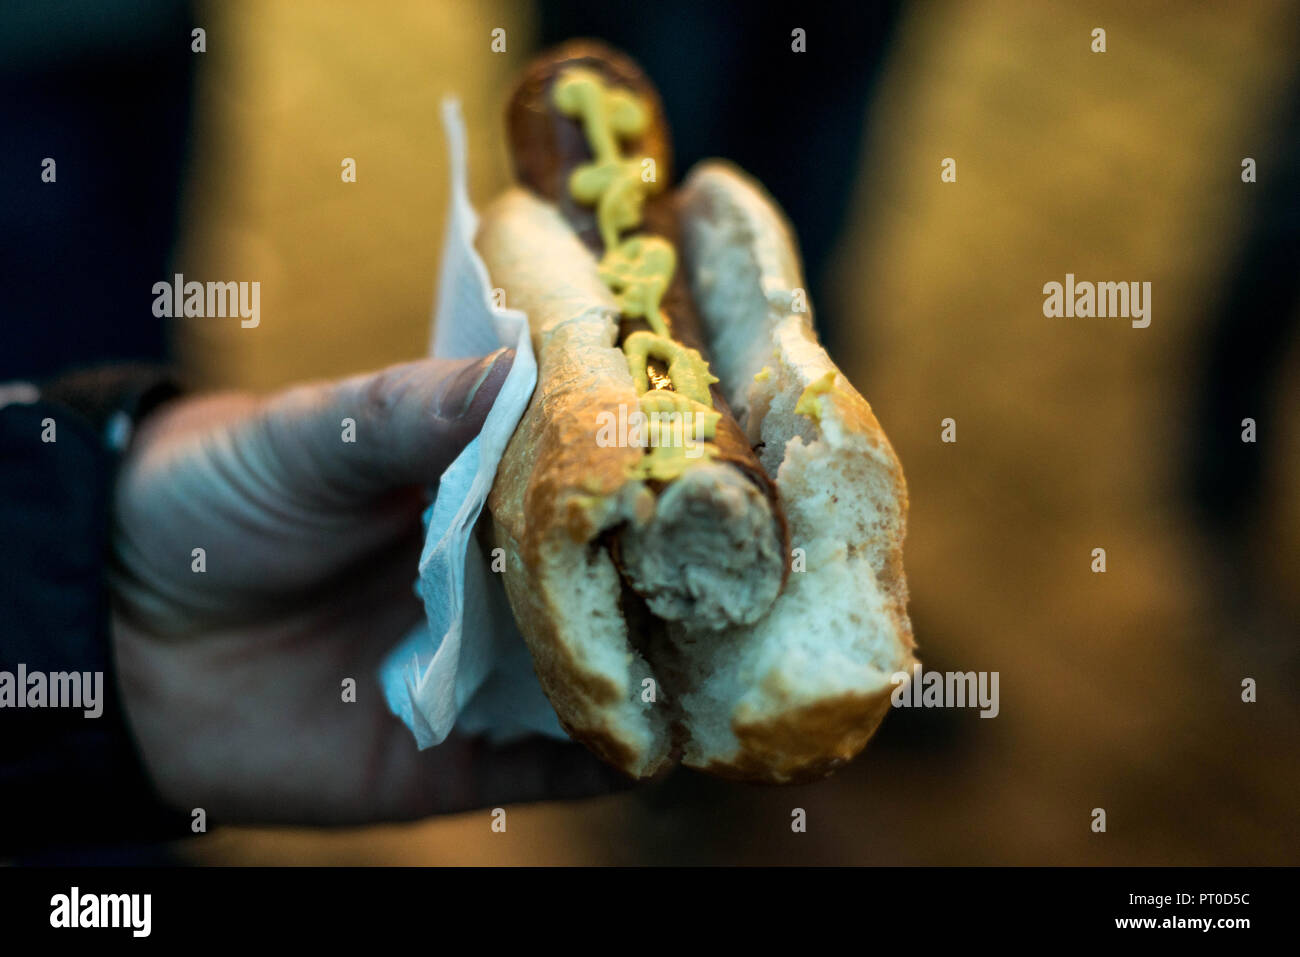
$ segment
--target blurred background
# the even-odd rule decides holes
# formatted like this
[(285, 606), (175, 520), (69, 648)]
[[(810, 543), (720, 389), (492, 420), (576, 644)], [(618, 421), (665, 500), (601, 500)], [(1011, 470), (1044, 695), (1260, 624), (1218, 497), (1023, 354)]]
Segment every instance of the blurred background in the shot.
[[(197, 863), (539, 863), (1294, 864), (1300, 840), (1300, 496), (1300, 14), (1290, 0), (1161, 5), (1003, 0), (893, 4), (495, 2), (491, 0), (134, 2), (104, 5), (53, 0), (0, 12), (4, 180), (27, 183), (51, 141), (61, 145), (59, 210), (34, 186), (8, 190), (3, 223), (4, 288), (12, 314), (43, 317), (35, 331), (4, 323), (0, 375), (46, 375), (91, 359), (173, 356), (196, 387), (263, 389), (381, 366), (424, 354), (448, 192), (439, 98), (455, 92), (469, 124), (472, 191), (480, 205), (508, 183), (501, 112), (513, 76), (539, 47), (576, 35), (604, 36), (638, 58), (660, 86), (677, 142), (679, 174), (704, 155), (726, 155), (760, 176), (791, 215), (805, 253), (819, 327), (838, 362), (872, 404), (903, 462), (912, 496), (906, 559), (919, 654), (928, 669), (1000, 671), (1001, 715), (989, 721), (972, 711), (895, 711), (862, 757), (828, 782), (786, 789), (739, 786), (683, 771), (615, 798), (512, 809), (508, 833), (491, 834), (487, 813), (356, 830), (224, 828), (174, 849)], [(151, 283), (168, 275), (261, 281), (261, 326), (189, 318), (164, 326), (150, 315)], [(1044, 318), (1042, 285), (1070, 272), (1081, 280), (1152, 282), (1152, 322)], [(91, 301), (107, 304), (93, 335), (69, 337), (59, 329)], [(790, 833), (791, 808), (807, 809), (808, 833)], [(1257, 420), (1258, 443), (1241, 442), (1242, 418)], [(957, 420), (958, 442), (939, 441), (943, 418)], [(1094, 807), (1107, 809), (1107, 833), (1089, 830)], [(1241, 682), (1258, 681), (1258, 703), (1241, 703)], [(807, 53), (791, 53), (793, 28), (807, 30)], [(957, 160), (957, 182), (940, 182), (943, 158)], [(1242, 158), (1257, 161), (1258, 182), (1242, 183)], [(356, 159), (357, 183), (340, 181), (343, 158)], [(1107, 573), (1089, 570), (1096, 547), (1107, 549)], [(192, 28), (205, 29), (206, 53), (190, 52)], [(1093, 28), (1106, 29), (1107, 52), (1091, 53)], [(506, 52), (491, 52), (493, 29), (505, 30)]]

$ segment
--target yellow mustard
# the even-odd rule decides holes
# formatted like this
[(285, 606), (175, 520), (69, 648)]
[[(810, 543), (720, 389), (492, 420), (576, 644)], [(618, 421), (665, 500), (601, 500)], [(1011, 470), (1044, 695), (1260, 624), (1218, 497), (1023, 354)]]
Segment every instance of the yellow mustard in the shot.
[[(575, 66), (565, 71), (553, 85), (553, 102), (562, 113), (580, 119), (593, 159), (572, 171), (568, 189), (578, 202), (594, 207), (605, 252), (599, 265), (599, 277), (615, 294), (620, 311), (625, 316), (644, 319), (653, 331), (632, 333), (622, 344), (638, 396), (640, 411), (657, 423), (675, 415), (676, 436), (653, 432), (659, 441), (632, 469), (638, 476), (667, 481), (681, 474), (689, 465), (717, 454), (717, 448), (707, 442), (715, 437), (720, 413), (714, 411), (709, 385), (717, 380), (698, 351), (672, 340), (661, 302), (676, 269), (676, 251), (663, 237), (640, 235), (619, 239), (622, 232), (640, 227), (646, 197), (659, 189), (656, 177), (644, 178), (640, 159), (623, 157), (618, 141), (643, 134), (651, 117), (646, 105), (630, 91), (611, 87), (594, 71)], [(668, 389), (649, 365), (651, 358), (667, 364)], [(690, 441), (681, 441), (683, 426)]]
[(808, 385), (802, 393), (795, 406), (794, 413), (806, 416), (816, 422), (820, 422), (821, 404), (818, 400), (823, 395), (832, 391), (836, 373), (831, 370)]

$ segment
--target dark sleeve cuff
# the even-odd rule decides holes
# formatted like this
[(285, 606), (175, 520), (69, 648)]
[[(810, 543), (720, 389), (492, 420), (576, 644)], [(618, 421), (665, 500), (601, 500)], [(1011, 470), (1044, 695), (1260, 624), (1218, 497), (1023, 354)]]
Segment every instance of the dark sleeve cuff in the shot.
[[(188, 833), (187, 818), (163, 806), (152, 789), (122, 711), (111, 638), (106, 575), (113, 479), (118, 456), (139, 417), (180, 391), (164, 370), (144, 367), (117, 368), (69, 376), (0, 408), (0, 660), (0, 846), (0, 856), (85, 844), (168, 839)], [(23, 392), (9, 388), (10, 398)]]
[(41, 386), (40, 398), (65, 406), (75, 412), (100, 435), (111, 453), (119, 453), (124, 449), (132, 427), (157, 406), (181, 393), (181, 386), (168, 368), (139, 362), (86, 369), (64, 375)]

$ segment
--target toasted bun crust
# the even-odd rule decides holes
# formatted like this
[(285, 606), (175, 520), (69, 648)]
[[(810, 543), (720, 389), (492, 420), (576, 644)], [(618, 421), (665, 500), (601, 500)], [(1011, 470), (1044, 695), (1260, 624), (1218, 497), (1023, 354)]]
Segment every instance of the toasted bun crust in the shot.
[(503, 195), (484, 215), (477, 241), (494, 283), (504, 288), (509, 305), (527, 312), (540, 365), (535, 394), (505, 452), (488, 502), (496, 544), (506, 551), (506, 593), (531, 651), (541, 684), (567, 731), (609, 762), (636, 777), (651, 775), (668, 763), (669, 748), (667, 715), (641, 707), (636, 695), (650, 668), (632, 648), (620, 603), (620, 579), (606, 550), (594, 544), (600, 533), (625, 521), (646, 520), (653, 508), (653, 495), (642, 482), (628, 479), (625, 469), (643, 454), (635, 447), (597, 447), (595, 438), (598, 413), (636, 405), (636, 393), (623, 352), (616, 348), (617, 311), (591, 257), (555, 209), (517, 188)]
[(591, 257), (553, 207), (522, 190), (510, 190), (485, 212), (477, 243), (495, 284), (504, 288), (509, 304), (528, 313), (539, 358), (538, 390), (507, 450), (489, 502), (496, 542), (507, 554), (505, 586), (544, 688), (569, 734), (633, 777), (654, 775), (677, 760), (712, 773), (754, 781), (787, 782), (823, 777), (861, 751), (887, 711), (894, 673), (911, 669), (913, 645), (901, 555), (908, 499), (901, 468), (868, 403), (839, 372), (816, 340), (807, 310), (799, 311), (802, 279), (792, 235), (780, 213), (758, 186), (730, 167), (708, 163), (695, 170), (678, 193), (684, 259), (726, 396), (776, 482), (788, 514), (797, 563), (780, 598), (759, 622), (715, 632), (648, 619), (626, 592), (600, 536), (623, 523), (645, 522), (654, 505), (652, 492), (625, 472), (641, 450), (595, 445), (597, 414), (637, 401), (623, 354), (616, 346), (617, 312)]

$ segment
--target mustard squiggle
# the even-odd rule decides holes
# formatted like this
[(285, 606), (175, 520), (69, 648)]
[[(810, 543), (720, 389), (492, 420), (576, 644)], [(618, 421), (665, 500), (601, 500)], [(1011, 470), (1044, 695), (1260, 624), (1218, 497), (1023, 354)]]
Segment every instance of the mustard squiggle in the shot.
[[(661, 303), (677, 267), (676, 251), (664, 238), (642, 234), (620, 240), (622, 232), (640, 227), (646, 197), (659, 188), (654, 178), (644, 178), (641, 160), (622, 156), (618, 141), (643, 135), (651, 117), (644, 103), (630, 91), (608, 86), (595, 71), (573, 66), (556, 79), (552, 98), (559, 111), (580, 120), (594, 159), (574, 169), (568, 187), (576, 201), (594, 207), (605, 252), (598, 267), (601, 280), (614, 292), (621, 313), (628, 317), (645, 319), (653, 331), (630, 334), (622, 345), (638, 395), (640, 410), (654, 422), (674, 415), (677, 429), (693, 427), (695, 443), (656, 444), (632, 469), (639, 476), (667, 481), (681, 474), (689, 465), (717, 454), (717, 447), (707, 443), (715, 437), (720, 414), (714, 410), (709, 385), (717, 381), (700, 353), (672, 339)], [(651, 358), (666, 362), (672, 389), (653, 388), (648, 363)]]

